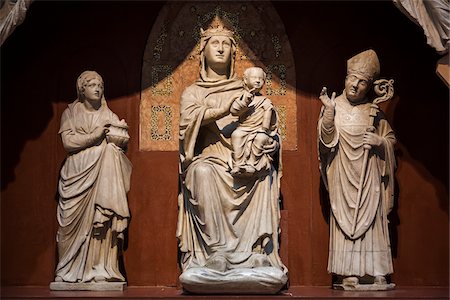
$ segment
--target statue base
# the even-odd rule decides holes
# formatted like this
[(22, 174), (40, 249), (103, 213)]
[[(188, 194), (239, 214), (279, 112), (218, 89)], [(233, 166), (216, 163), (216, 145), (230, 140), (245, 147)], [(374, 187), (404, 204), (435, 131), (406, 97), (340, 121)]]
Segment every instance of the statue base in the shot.
[(256, 268), (239, 268), (230, 270), (223, 272), (208, 268), (191, 268), (183, 272), (179, 278), (184, 290), (191, 293), (204, 294), (275, 294), (281, 291), (287, 282), (288, 278), (280, 269), (272, 267), (258, 267)]
[(57, 291), (123, 291), (127, 284), (126, 282), (86, 282), (88, 283), (82, 282), (77, 283), (65, 282), (50, 282), (50, 290)]
[(391, 290), (395, 288), (395, 284), (394, 283), (391, 283), (387, 284), (357, 284), (351, 285), (345, 284), (333, 284), (333, 289), (349, 291), (380, 291)]

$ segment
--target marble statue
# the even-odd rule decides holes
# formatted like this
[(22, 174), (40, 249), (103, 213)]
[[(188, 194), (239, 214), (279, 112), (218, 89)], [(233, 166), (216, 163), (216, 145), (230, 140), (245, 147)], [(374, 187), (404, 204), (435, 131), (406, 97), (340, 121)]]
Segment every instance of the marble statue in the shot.
[[(233, 103), (240, 97), (252, 97), (250, 92), (244, 90), (243, 82), (236, 76), (234, 66), (236, 50), (236, 42), (231, 31), (220, 26), (201, 31), (200, 51), (201, 63), (200, 78), (184, 90), (181, 98), (180, 121), (180, 181), (179, 212), (177, 236), (179, 242), (181, 274), (179, 280), (186, 291), (196, 293), (250, 293), (261, 294), (278, 292), (287, 284), (287, 269), (283, 264), (279, 255), (279, 227), (280, 215), (279, 200), (281, 171), (280, 150), (281, 140), (275, 128), (276, 121), (271, 126), (272, 134), (264, 134), (261, 138), (262, 152), (271, 157), (271, 163), (259, 172), (255, 172), (248, 176), (235, 176), (231, 175), (233, 148), (231, 142), (231, 136), (241, 123), (236, 115), (242, 115), (244, 110), (249, 110), (246, 105), (234, 107), (234, 114), (231, 113)], [(262, 124), (260, 120), (254, 122)]]
[(12, 34), (17, 27), (23, 23), (26, 17), (27, 12), (34, 0), (8, 0), (0, 2), (0, 47), (5, 42), (8, 37)]
[[(323, 105), (318, 124), (318, 134), (320, 170), (329, 193), (331, 207), (328, 272), (338, 275), (338, 281), (333, 284), (333, 288), (351, 290), (384, 290), (393, 288), (395, 284), (387, 283), (386, 276), (393, 272), (387, 217), (393, 206), (395, 161), (394, 152), (395, 134), (377, 104), (393, 97), (393, 80), (377, 79), (380, 71), (379, 60), (374, 50), (367, 50), (349, 59), (347, 63), (347, 73), (344, 92), (337, 97), (335, 92), (329, 98), (325, 86), (319, 96)], [(379, 97), (369, 101), (368, 93), (372, 86)]]
[(394, 4), (408, 17), (422, 28), (427, 40), (427, 44), (434, 48), (439, 54), (445, 54), (449, 52), (450, 36), (450, 5), (449, 0), (393, 0)]
[(264, 84), (266, 74), (260, 67), (253, 67), (245, 70), (244, 75), (244, 93), (234, 101), (230, 109), (231, 114), (239, 117), (239, 126), (235, 129), (231, 135), (232, 152), (233, 164), (231, 172), (232, 176), (251, 176), (258, 172), (270, 170), (272, 163), (272, 156), (264, 150), (264, 146), (274, 143), (274, 139), (277, 135), (276, 126), (276, 117), (272, 102), (267, 98), (259, 93)]
[(59, 200), (57, 211), (57, 218), (59, 225), (57, 240), (59, 261), (56, 268), (55, 281), (49, 287), (55, 290), (95, 290), (122, 289), (126, 280), (120, 271), (118, 262), (130, 216), (127, 200), (127, 193), (130, 188), (130, 178), (132, 165), (123, 152), (129, 140), (128, 125), (108, 108), (104, 95), (104, 84), (101, 76), (93, 71), (84, 71), (77, 80), (78, 98), (66, 108), (62, 115), (59, 133), (68, 155), (61, 170), (58, 188)]

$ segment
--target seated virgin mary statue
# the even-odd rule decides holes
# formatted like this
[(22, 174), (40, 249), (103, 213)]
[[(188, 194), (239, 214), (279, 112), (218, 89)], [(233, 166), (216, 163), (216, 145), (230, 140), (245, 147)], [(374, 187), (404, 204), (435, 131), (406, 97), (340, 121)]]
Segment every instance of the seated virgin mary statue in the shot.
[(287, 269), (283, 264), (279, 256), (280, 187), (281, 167), (280, 155), (281, 141), (279, 134), (267, 136), (267, 143), (262, 143), (264, 155), (269, 156), (272, 163), (265, 168), (248, 176), (233, 176), (230, 172), (232, 168), (232, 154), (231, 135), (239, 124), (239, 118), (230, 114), (230, 108), (233, 102), (245, 95), (242, 80), (238, 79), (234, 70), (236, 43), (232, 31), (219, 27), (201, 31), (200, 57), (201, 61), (200, 78), (190, 86), (186, 88), (181, 97), (180, 136), (180, 179), (179, 212), (177, 236), (179, 242), (181, 274), (180, 281), (186, 291), (197, 293), (230, 293), (271, 294), (279, 292), (287, 283)]

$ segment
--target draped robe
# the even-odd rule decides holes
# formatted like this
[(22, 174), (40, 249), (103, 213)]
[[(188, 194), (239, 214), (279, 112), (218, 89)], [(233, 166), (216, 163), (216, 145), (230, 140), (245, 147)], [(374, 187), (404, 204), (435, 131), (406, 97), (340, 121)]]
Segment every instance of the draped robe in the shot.
[(329, 192), (331, 208), (328, 272), (348, 276), (383, 276), (393, 272), (387, 217), (393, 205), (393, 195), (395, 160), (394, 153), (395, 136), (389, 124), (381, 111), (377, 110), (374, 120), (375, 131), (384, 141), (384, 145), (379, 150), (374, 147), (370, 151), (365, 175), (363, 180), (361, 201), (359, 211), (357, 215), (355, 234), (351, 234), (364, 157), (363, 136), (369, 126), (370, 103), (352, 106), (345, 97), (345, 93), (336, 98), (334, 133), (329, 133), (323, 129), (322, 116), (319, 120), (318, 130), (319, 140), (319, 152), (321, 163), (321, 172)]
[(280, 215), (279, 206), (279, 187), (281, 170), (278, 159), (263, 176), (236, 180), (230, 174), (232, 164), (230, 136), (238, 124), (238, 119), (230, 115), (204, 125), (202, 123), (207, 108), (219, 108), (238, 93), (242, 92), (242, 81), (233, 78), (216, 82), (207, 82), (200, 79), (184, 91), (181, 98), (180, 135), (180, 179), (179, 214), (177, 232), (181, 254), (180, 263), (183, 271), (197, 267), (208, 267), (211, 260), (219, 258), (225, 261), (227, 270), (237, 268), (251, 268), (257, 266), (270, 266), (278, 268), (287, 274), (287, 270), (283, 265), (278, 254), (279, 244), (278, 240)]
[(96, 144), (90, 146), (91, 134), (95, 129), (106, 121), (111, 124), (119, 123), (119, 119), (107, 106), (103, 98), (101, 107), (94, 111), (89, 111), (85, 108), (83, 103), (77, 100), (68, 106), (62, 114), (60, 132), (65, 148), (70, 151), (61, 170), (58, 188), (59, 196), (59, 201), (57, 209), (57, 217), (59, 225), (57, 236), (59, 260), (56, 271), (56, 277), (66, 282), (90, 282), (96, 277), (102, 277), (109, 281), (124, 281), (124, 276), (119, 272), (118, 261), (119, 248), (123, 239), (123, 233), (128, 224), (129, 212), (126, 195), (130, 187), (131, 163), (120, 148), (104, 139)]

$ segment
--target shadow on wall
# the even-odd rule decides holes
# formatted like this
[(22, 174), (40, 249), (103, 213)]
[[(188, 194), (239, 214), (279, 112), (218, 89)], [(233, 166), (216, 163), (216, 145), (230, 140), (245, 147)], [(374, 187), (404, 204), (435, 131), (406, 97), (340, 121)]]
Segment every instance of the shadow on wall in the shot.
[(2, 169), (2, 177), (1, 188), (3, 192), (15, 178), (15, 169), (19, 162), (21, 154), (27, 141), (38, 139), (53, 121), (59, 123), (60, 115), (67, 104), (76, 99), (76, 79), (84, 70), (96, 70), (105, 80), (105, 95), (108, 102), (114, 99), (139, 92), (140, 86), (141, 59), (147, 36), (162, 4), (158, 2), (129, 4), (109, 2), (52, 3), (36, 2), (31, 6), (24, 23), (15, 30), (2, 46), (2, 59), (1, 96), (2, 100), (1, 123), (2, 149), (1, 153)]

